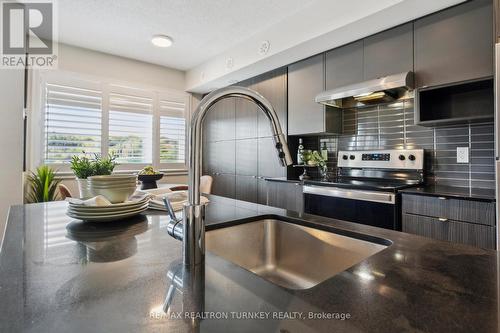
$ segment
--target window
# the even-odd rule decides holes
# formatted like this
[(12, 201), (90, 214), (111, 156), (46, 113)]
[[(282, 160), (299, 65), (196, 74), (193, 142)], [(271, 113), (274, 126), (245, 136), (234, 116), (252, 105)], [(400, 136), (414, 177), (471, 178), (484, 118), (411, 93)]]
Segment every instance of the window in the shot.
[(69, 161), (72, 155), (81, 153), (83, 151), (90, 153), (101, 153), (101, 106), (102, 96), (99, 91), (84, 89), (68, 86), (52, 84), (46, 84), (45, 138), (44, 159), (45, 163), (58, 163)]
[(164, 100), (159, 101), (160, 109), (159, 113), (160, 127), (159, 131), (160, 137), (159, 141), (160, 149), (160, 164), (173, 163), (183, 163), (185, 160), (185, 148), (186, 128), (185, 105), (184, 103)]
[(109, 122), (109, 153), (117, 157), (117, 163), (131, 163), (152, 164), (153, 140), (152, 130), (153, 126), (153, 99), (121, 94), (110, 93)]
[[(68, 163), (73, 155), (88, 153), (112, 154), (117, 157), (120, 169), (137, 170), (146, 165), (152, 165), (157, 169), (171, 168), (178, 169), (185, 168), (187, 94), (179, 91), (166, 92), (138, 87), (125, 86), (98, 80), (82, 80), (72, 73), (50, 72), (41, 77), (42, 113), (40, 119), (40, 144), (40, 154), (36, 153), (38, 163), (55, 164), (60, 171), (68, 170)], [(30, 126), (38, 127), (36, 122)], [(38, 144), (36, 137), (32, 142)]]

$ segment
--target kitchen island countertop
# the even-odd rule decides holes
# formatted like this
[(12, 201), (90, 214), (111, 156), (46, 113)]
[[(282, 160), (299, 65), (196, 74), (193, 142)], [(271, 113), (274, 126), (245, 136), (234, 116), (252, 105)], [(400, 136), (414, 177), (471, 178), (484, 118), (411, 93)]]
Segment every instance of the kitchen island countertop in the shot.
[(204, 275), (203, 302), (204, 319), (189, 317), (180, 318), (175, 316), (189, 308), (184, 300), (193, 291), (188, 283), (174, 285), (170, 309), (167, 315), (161, 310), (174, 277), (182, 270), (181, 243), (167, 235), (166, 228), (169, 219), (164, 212), (147, 211), (143, 216), (124, 222), (117, 222), (100, 227), (75, 221), (65, 215), (66, 202), (59, 202), (11, 207), (0, 255), (0, 332), (298, 332), (497, 332), (499, 327), (498, 300), (498, 275), (500, 264), (497, 252), (434, 240), (398, 232), (309, 215), (210, 195), (210, 202), (207, 208), (207, 231), (234, 220), (249, 221), (254, 217), (278, 215), (326, 230), (356, 233), (389, 240), (392, 244), (384, 250), (309, 289), (293, 290), (283, 288), (214, 255), (207, 253)]

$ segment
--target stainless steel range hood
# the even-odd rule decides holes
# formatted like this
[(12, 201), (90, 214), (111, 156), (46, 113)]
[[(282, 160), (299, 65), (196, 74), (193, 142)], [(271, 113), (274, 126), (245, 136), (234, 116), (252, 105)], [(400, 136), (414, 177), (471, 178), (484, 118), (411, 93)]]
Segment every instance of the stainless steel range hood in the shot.
[(362, 105), (376, 103), (386, 102), (397, 99), (405, 95), (408, 91), (413, 89), (414, 85), (414, 79), (413, 72), (409, 71), (362, 82), (345, 86), (322, 92), (315, 97), (315, 102), (339, 108), (349, 107), (361, 104)]

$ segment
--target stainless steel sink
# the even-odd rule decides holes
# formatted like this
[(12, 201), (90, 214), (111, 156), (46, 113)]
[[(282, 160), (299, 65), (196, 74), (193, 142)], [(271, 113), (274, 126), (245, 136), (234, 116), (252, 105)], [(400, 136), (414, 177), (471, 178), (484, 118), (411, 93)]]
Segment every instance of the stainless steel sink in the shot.
[[(258, 275), (271, 282), (289, 289), (306, 289), (314, 286), (338, 273), (343, 271), (365, 259), (386, 248), (390, 242), (386, 241), (385, 245), (299, 225), (275, 219), (265, 219), (214, 230), (206, 232), (206, 247), (208, 251)], [(381, 243), (385, 240), (380, 239)]]

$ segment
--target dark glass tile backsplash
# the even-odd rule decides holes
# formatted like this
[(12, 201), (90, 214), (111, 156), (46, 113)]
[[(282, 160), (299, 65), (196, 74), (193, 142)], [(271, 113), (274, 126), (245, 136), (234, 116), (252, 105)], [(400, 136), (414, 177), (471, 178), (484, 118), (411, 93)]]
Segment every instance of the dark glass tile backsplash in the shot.
[[(303, 137), (305, 149), (317, 149), (325, 142), (329, 151), (328, 167), (334, 172), (337, 164), (337, 150), (403, 149), (424, 148), (426, 153), (425, 167), (427, 183), (433, 184), (474, 188), (495, 188), (494, 159), (494, 125), (492, 121), (478, 124), (468, 124), (434, 128), (424, 127), (414, 125), (413, 100), (408, 100), (394, 103), (364, 108), (345, 110), (343, 120), (343, 135), (337, 136)], [(470, 156), (469, 163), (456, 163), (456, 147), (470, 147)]]

